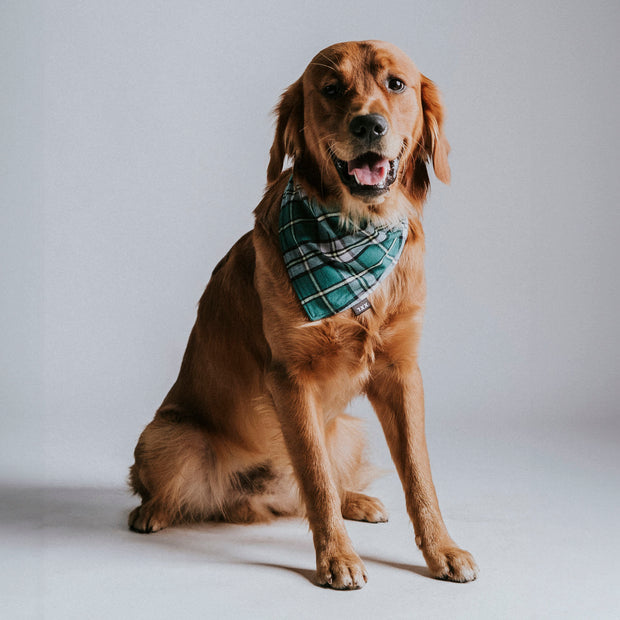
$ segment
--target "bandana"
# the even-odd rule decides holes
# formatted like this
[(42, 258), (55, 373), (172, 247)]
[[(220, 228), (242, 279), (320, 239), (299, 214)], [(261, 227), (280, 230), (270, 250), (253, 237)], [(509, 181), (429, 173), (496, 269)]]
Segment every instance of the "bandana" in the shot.
[(363, 227), (343, 226), (338, 212), (330, 212), (313, 199), (309, 199), (301, 187), (297, 186), (291, 177), (282, 197), (279, 224), (279, 238), (286, 268), (293, 287), (308, 317), (313, 321), (322, 319), (352, 307), (356, 315), (370, 308), (366, 297), (377, 288), (398, 262), (405, 243), (408, 227), (407, 219), (403, 218), (395, 227), (374, 225), (368, 221)]

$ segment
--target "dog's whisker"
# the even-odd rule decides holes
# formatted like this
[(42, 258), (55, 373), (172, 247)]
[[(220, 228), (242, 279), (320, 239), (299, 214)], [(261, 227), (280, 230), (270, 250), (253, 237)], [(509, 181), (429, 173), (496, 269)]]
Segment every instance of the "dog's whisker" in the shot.
[(309, 63), (313, 66), (322, 67), (331, 70), (335, 70), (335, 68), (334, 66), (326, 65), (321, 63), (313, 62), (314, 63)]

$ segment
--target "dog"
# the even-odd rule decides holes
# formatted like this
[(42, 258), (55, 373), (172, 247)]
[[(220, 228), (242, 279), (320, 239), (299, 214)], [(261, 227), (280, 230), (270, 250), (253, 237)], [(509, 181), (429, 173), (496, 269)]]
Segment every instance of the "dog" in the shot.
[(301, 515), (308, 519), (316, 549), (316, 583), (338, 589), (358, 589), (368, 580), (365, 566), (351, 545), (343, 518), (374, 523), (387, 521), (388, 515), (381, 501), (362, 493), (372, 477), (360, 421), (344, 412), (352, 398), (364, 393), (376, 411), (402, 484), (417, 543), (433, 577), (465, 583), (476, 578), (478, 569), (471, 555), (454, 544), (442, 520), (431, 476), (425, 437), (423, 389), (417, 357), (425, 301), (424, 242), (421, 214), (429, 186), (428, 165), (442, 183), (450, 181), (449, 146), (443, 131), (444, 113), (438, 89), (398, 47), (380, 41), (338, 43), (321, 51), (282, 96), (275, 110), (277, 119), (263, 199), (255, 210), (255, 228), (238, 240), (214, 270), (202, 297), (176, 382), (138, 440), (129, 484), (143, 502), (129, 514), (130, 529), (147, 534), (177, 523), (207, 519), (241, 523), (265, 521), (281, 515)]

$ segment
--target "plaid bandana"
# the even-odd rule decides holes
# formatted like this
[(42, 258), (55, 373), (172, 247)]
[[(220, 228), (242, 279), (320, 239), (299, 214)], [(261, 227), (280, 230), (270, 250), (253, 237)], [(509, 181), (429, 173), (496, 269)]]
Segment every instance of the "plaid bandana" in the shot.
[(342, 228), (339, 213), (328, 211), (316, 201), (308, 198), (302, 188), (295, 185), (292, 176), (282, 197), (279, 225), (279, 236), (285, 264), (293, 287), (308, 317), (313, 321), (327, 317), (352, 307), (357, 315), (371, 307), (366, 298), (392, 270), (400, 258), (406, 239), (408, 227), (407, 219), (403, 218), (396, 227), (376, 226), (369, 222), (362, 228)]

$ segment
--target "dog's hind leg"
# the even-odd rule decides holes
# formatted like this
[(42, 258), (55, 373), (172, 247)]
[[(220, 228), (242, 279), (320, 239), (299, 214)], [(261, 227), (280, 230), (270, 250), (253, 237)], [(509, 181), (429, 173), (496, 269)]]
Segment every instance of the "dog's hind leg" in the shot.
[(142, 499), (142, 504), (130, 513), (128, 522), (131, 530), (145, 533), (154, 532), (174, 523), (206, 518), (216, 510), (224, 495), (223, 485), (220, 481), (214, 461), (213, 452), (207, 432), (195, 424), (188, 421), (178, 412), (167, 410), (157, 413), (154, 419), (144, 430), (135, 449), (135, 463), (130, 469), (130, 486)]
[(379, 499), (360, 493), (375, 477), (375, 471), (366, 458), (366, 443), (361, 420), (345, 414), (339, 414), (331, 420), (326, 429), (326, 439), (334, 476), (340, 488), (341, 510), (342, 514), (345, 519), (374, 523), (385, 522), (389, 519), (387, 511)]

